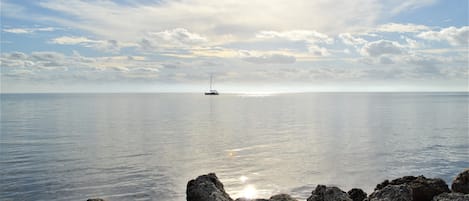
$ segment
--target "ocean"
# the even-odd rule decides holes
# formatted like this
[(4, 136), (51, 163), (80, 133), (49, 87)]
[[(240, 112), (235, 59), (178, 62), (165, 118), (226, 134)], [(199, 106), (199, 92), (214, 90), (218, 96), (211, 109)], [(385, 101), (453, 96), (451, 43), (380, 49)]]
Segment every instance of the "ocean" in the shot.
[(376, 185), (384, 180), (409, 175), (443, 178), (449, 185), (454, 177), (469, 165), (469, 93), (303, 93), (281, 94), (222, 94), (218, 96), (205, 96), (199, 93), (111, 94), (1, 94), (0, 157), (0, 200), (52, 200), (83, 201), (88, 198), (99, 197), (111, 200), (154, 200), (177, 201), (185, 200), (186, 183), (199, 175), (214, 171), (225, 186), (225, 190), (234, 198), (249, 195), (267, 198), (276, 193), (289, 193), (295, 197), (303, 199), (308, 197), (317, 184), (335, 185), (346, 191), (354, 187), (362, 188), (369, 194)]

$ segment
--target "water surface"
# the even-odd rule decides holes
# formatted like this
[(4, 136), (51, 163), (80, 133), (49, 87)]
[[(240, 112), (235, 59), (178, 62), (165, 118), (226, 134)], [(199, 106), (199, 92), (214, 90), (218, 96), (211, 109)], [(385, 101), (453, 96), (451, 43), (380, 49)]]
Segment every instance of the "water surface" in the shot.
[(206, 96), (199, 94), (1, 94), (0, 172), (0, 200), (85, 200), (90, 197), (100, 197), (112, 200), (185, 200), (185, 188), (188, 180), (202, 174), (215, 171), (225, 185), (225, 189), (235, 198), (242, 195), (247, 187), (255, 188), (258, 197), (267, 197), (274, 193), (285, 192), (300, 198), (306, 198), (317, 184), (337, 185), (345, 191), (357, 186), (371, 193), (375, 185), (383, 180), (408, 175), (424, 175), (428, 177), (441, 177), (449, 183), (456, 174), (469, 166), (469, 128), (468, 93), (305, 93), (301, 94), (279, 94), (267, 96), (228, 95)]

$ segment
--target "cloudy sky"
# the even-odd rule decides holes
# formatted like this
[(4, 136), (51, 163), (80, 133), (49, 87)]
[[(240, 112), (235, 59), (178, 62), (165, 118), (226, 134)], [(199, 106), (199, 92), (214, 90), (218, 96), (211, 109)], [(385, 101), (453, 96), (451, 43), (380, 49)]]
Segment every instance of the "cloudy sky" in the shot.
[(228, 0), (114, 0), (85, 1), (75, 0), (1, 0), (1, 89), (2, 93), (13, 92), (200, 92), (207, 90), (210, 74), (214, 75), (216, 88), (222, 92), (233, 92), (328, 91), (468, 91), (468, 54), (469, 32), (468, 1), (464, 0), (313, 0), (262, 0), (250, 1)]

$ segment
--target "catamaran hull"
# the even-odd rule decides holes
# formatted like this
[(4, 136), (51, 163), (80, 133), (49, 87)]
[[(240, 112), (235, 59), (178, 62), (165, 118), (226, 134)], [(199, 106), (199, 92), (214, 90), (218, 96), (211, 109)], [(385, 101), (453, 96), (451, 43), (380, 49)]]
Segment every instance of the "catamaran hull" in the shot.
[(218, 93), (208, 92), (203, 93), (206, 95), (220, 95)]

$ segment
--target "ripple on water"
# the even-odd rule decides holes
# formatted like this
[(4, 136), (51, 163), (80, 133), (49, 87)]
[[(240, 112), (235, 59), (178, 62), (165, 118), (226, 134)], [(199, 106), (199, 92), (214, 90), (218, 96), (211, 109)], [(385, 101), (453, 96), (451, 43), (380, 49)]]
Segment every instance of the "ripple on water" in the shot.
[(223, 96), (210, 98), (189, 94), (158, 94), (16, 95), (2, 96), (2, 107), (0, 152), (0, 200), (83, 200), (89, 197), (101, 197), (116, 201), (125, 200), (156, 200), (175, 201), (184, 200), (187, 181), (201, 174), (216, 172), (228, 192), (235, 197), (253, 189), (247, 185), (252, 185), (259, 197), (268, 197), (272, 194), (285, 192), (302, 199), (307, 198), (318, 183), (338, 185), (345, 190), (356, 186), (370, 192), (380, 181), (408, 175), (424, 175), (430, 177), (443, 177), (448, 183), (460, 171), (469, 166), (467, 135), (468, 105), (467, 92), (457, 97), (438, 93), (438, 102), (435, 97), (409, 93), (404, 94), (394, 93), (379, 94), (359, 93), (317, 93), (313, 94), (277, 94), (273, 96), (255, 97)]

